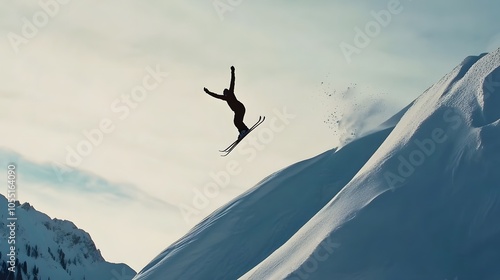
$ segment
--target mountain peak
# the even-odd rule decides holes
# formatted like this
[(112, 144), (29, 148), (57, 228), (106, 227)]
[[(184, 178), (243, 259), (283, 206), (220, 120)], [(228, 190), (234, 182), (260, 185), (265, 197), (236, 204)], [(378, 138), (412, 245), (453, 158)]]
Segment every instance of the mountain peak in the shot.
[[(34, 210), (35, 210), (33, 206), (32, 206), (27, 202), (26, 202), (21, 205), (20, 206), (23, 209), (27, 211)], [(19, 204), (19, 202), (17, 202), (18, 204)], [(18, 206), (20, 205), (18, 205), (16, 205)]]
[[(30, 203), (26, 202), (20, 205), (18, 201), (16, 205), (17, 227), (16, 244), (20, 244), (16, 248), (17, 263), (22, 264), (26, 263), (26, 269), (16, 271), (23, 275), (18, 277), (26, 277), (36, 270), (38, 279), (59, 279), (63, 280), (70, 279), (111, 279), (120, 272), (125, 276), (121, 279), (130, 279), (136, 273), (126, 265), (109, 263), (105, 261), (89, 234), (76, 226), (73, 222), (56, 218), (52, 219), (47, 215), (36, 210)], [(0, 243), (0, 260), (6, 255), (2, 252), (9, 252), (8, 243)], [(9, 234), (7, 225), (0, 228), (0, 235), (5, 241)], [(7, 276), (6, 268), (0, 268), (0, 276)], [(7, 204), (7, 199), (0, 194), (0, 202)], [(5, 213), (0, 213), (1, 221), (6, 221)]]

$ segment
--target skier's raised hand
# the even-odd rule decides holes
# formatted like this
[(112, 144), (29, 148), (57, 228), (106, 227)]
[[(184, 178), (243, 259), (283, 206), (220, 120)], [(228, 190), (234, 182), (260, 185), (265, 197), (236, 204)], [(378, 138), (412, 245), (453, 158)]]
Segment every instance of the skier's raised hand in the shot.
[(233, 66), (231, 66), (231, 71), (235, 72), (233, 71), (235, 71), (235, 67)]

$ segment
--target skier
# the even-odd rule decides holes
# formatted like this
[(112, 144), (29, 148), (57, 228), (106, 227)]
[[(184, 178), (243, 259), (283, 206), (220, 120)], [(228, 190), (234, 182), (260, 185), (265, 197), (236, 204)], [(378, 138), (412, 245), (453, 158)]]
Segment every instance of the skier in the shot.
[(230, 87), (223, 90), (223, 96), (209, 91), (205, 86), (204, 91), (213, 97), (226, 101), (229, 106), (234, 113), (234, 118), (233, 122), (239, 132), (238, 140), (244, 137), (249, 131), (248, 127), (244, 124), (243, 120), (246, 110), (244, 105), (239, 101), (237, 99), (234, 93), (235, 77), (235, 70), (234, 66), (231, 66), (231, 78)]

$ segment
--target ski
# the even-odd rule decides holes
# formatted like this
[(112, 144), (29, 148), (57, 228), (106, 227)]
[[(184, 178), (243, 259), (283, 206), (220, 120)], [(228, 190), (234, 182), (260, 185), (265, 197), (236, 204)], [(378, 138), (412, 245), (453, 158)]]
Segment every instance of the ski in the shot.
[(259, 118), (258, 120), (249, 130), (242, 138), (238, 139), (229, 145), (226, 149), (222, 150), (218, 150), (223, 153), (221, 156), (224, 157), (228, 155), (249, 133), (262, 123), (264, 122), (265, 118), (266, 117), (259, 116)]
[[(237, 140), (230, 144), (226, 149), (220, 150), (218, 151), (222, 152), (225, 152), (232, 148), (232, 147), (244, 138), (244, 137), (242, 138)], [(255, 124), (250, 128), (248, 133), (247, 134), (253, 129), (260, 124), (263, 120), (262, 121), (262, 116), (259, 116), (259, 119), (256, 124)]]

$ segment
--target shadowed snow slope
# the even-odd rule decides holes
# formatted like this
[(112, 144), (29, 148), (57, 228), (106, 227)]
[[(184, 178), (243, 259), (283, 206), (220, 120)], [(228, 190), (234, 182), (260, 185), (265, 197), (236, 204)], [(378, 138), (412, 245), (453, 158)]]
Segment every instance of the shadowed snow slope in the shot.
[(285, 279), (500, 279), (500, 224), (497, 220), (500, 215), (500, 84), (500, 49), (490, 54), (470, 57), (377, 130), (339, 149), (326, 152), (314, 158), (295, 164), (268, 177), (255, 187), (212, 214), (153, 260), (133, 279)]
[(391, 129), (385, 129), (350, 144), (338, 151), (328, 151), (314, 158), (300, 162), (273, 174), (266, 178), (255, 187), (212, 214), (195, 227), (185, 236), (168, 248), (147, 265), (135, 279), (236, 279), (264, 259), (286, 241), (330, 200), (351, 179), (388, 135)]

